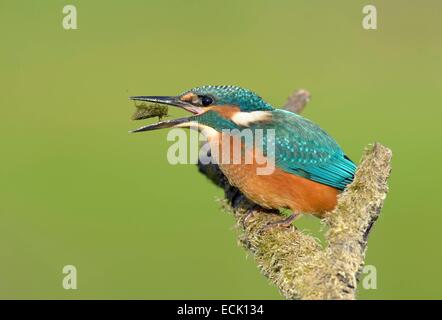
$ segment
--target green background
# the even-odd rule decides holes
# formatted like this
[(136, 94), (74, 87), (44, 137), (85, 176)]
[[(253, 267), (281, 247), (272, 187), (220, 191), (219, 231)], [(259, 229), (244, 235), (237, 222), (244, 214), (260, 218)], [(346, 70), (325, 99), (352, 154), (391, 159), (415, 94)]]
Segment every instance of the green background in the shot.
[[(394, 153), (390, 192), (381, 216), (370, 238), (367, 262), (377, 268), (377, 290), (360, 290), (359, 298), (441, 298), (441, 171), (442, 26), (440, 1), (198, 1), (34, 1), (0, 0), (0, 106), (0, 298), (248, 298), (281, 299), (279, 294), (258, 271), (252, 259), (237, 245), (231, 216), (222, 213), (215, 198), (223, 195), (190, 165), (171, 166), (167, 161), (166, 131), (132, 135), (126, 132), (141, 124), (130, 121), (134, 106), (126, 98), (131, 95), (174, 95), (194, 86), (206, 84), (234, 84), (253, 89), (274, 105), (281, 105), (295, 88), (307, 88), (314, 97), (304, 114), (329, 131), (353, 159), (358, 160), (368, 142), (379, 141), (390, 147)], [(371, 2), (378, 8), (378, 30), (365, 30), (361, 27), (362, 7)], [(69, 263), (78, 268), (78, 291), (67, 291), (62, 288), (62, 267)], [(67, 31), (62, 28), (62, 7), (67, 4), (77, 5), (79, 29)], [(320, 223), (314, 218), (305, 217), (296, 223), (316, 234)]]

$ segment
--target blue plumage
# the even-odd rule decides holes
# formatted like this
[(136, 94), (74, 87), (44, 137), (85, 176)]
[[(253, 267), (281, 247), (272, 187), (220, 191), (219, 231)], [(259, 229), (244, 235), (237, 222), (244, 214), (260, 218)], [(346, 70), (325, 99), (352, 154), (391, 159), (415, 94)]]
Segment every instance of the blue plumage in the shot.
[[(208, 95), (214, 98), (214, 104), (221, 105), (234, 105), (239, 107), (241, 112), (262, 111), (272, 112), (272, 120), (268, 122), (252, 123), (249, 129), (275, 129), (275, 160), (278, 167), (287, 172), (342, 190), (353, 180), (356, 166), (345, 154), (333, 138), (317, 125), (305, 118), (289, 111), (274, 108), (253, 92), (246, 89), (234, 86), (203, 86), (187, 91), (202, 95)], [(205, 122), (218, 130), (235, 128), (244, 129), (227, 119), (220, 117), (215, 113), (209, 111), (194, 118), (200, 122)], [(264, 150), (267, 150), (266, 143), (267, 143), (266, 134), (264, 130)]]
[[(346, 156), (335, 140), (331, 137), (321, 128), (309, 120), (301, 116), (285, 110), (275, 109), (272, 112), (272, 121), (267, 123), (261, 123), (250, 126), (252, 129), (275, 129), (275, 160), (277, 166), (287, 172), (324, 184), (334, 187), (341, 190), (347, 185), (352, 182), (356, 168), (355, 164)], [(265, 150), (270, 149), (266, 147), (267, 140), (266, 135), (266, 130), (264, 130), (264, 137), (263, 142)]]
[(210, 96), (214, 98), (217, 105), (235, 105), (240, 107), (241, 111), (247, 112), (260, 110), (262, 111), (269, 110), (273, 110), (273, 107), (251, 90), (235, 86), (229, 85), (215, 86), (209, 85), (198, 87), (188, 90), (181, 95), (191, 92), (200, 95), (206, 95)]

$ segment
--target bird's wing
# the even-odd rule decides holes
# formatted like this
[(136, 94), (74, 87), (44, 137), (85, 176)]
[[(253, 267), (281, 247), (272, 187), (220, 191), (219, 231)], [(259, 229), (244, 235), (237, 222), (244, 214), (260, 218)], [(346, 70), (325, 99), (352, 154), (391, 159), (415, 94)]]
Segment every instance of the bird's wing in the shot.
[[(354, 163), (346, 156), (335, 140), (317, 125), (301, 116), (285, 110), (276, 110), (272, 112), (273, 116), (271, 123), (257, 125), (255, 129), (259, 128), (268, 129), (275, 129), (274, 148), (274, 155), (276, 166), (287, 172), (342, 190), (353, 180), (356, 167)], [(273, 143), (270, 141), (263, 140), (265, 150), (270, 150), (265, 143)]]

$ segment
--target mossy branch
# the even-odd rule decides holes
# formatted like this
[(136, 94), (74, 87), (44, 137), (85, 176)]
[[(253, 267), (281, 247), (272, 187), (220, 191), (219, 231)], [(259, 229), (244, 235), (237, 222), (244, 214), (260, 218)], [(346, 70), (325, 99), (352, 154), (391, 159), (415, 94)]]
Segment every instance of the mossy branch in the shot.
[[(387, 182), (391, 169), (391, 150), (377, 143), (367, 148), (358, 167), (354, 180), (339, 197), (337, 207), (322, 220), (328, 227), (326, 234), (327, 246), (323, 249), (318, 240), (296, 228), (264, 228), (270, 223), (281, 219), (280, 213), (276, 210), (271, 211), (258, 207), (252, 203), (236, 188), (230, 185), (216, 164), (205, 165), (199, 164), (199, 170), (225, 191), (225, 207), (234, 214), (239, 231), (239, 243), (252, 253), (262, 273), (274, 284), (278, 287), (283, 296), (289, 299), (355, 299), (358, 277), (364, 264), (368, 237), (373, 226), (379, 215), (388, 190)], [(303, 98), (310, 95), (305, 91), (297, 91), (289, 100), (288, 105), (298, 112), (303, 109), (308, 100)], [(244, 221), (249, 208), (253, 208), (253, 215)], [(304, 99), (302, 103), (292, 98), (297, 96)]]

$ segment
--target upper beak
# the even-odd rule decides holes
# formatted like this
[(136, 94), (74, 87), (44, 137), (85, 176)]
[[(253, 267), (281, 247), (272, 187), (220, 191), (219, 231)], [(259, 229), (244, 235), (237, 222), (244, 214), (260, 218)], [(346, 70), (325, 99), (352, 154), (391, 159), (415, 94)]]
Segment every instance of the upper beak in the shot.
[[(187, 102), (180, 100), (179, 96), (133, 96), (128, 99), (137, 101), (141, 101), (162, 104), (169, 105), (181, 108), (186, 110), (194, 114), (198, 114), (202, 112), (202, 108), (195, 106)], [(141, 127), (137, 129), (130, 131), (133, 132), (138, 132), (147, 131), (164, 128), (170, 128), (184, 123), (189, 122), (189, 117), (184, 117), (186, 118), (181, 118), (163, 121), (153, 124)]]
[(190, 105), (186, 102), (184, 102), (179, 99), (179, 97), (173, 96), (133, 96), (129, 98), (129, 99), (137, 101), (141, 101), (155, 103), (163, 104), (180, 107), (184, 108), (185, 106)]

